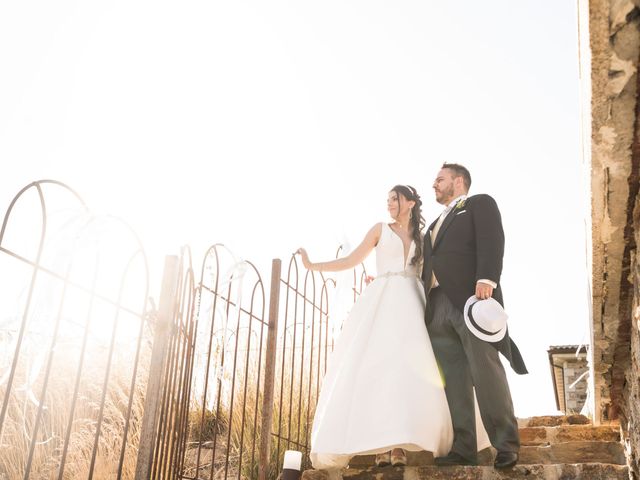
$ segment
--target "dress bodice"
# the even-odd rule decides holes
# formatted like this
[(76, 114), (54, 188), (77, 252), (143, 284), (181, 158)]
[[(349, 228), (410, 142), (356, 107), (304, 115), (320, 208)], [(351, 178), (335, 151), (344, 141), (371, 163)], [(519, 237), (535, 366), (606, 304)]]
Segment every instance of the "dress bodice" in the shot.
[(417, 269), (416, 265), (411, 265), (411, 260), (415, 253), (415, 243), (412, 239), (408, 254), (405, 262), (403, 241), (398, 234), (394, 232), (388, 224), (383, 223), (380, 238), (376, 247), (376, 262), (377, 276), (381, 276), (387, 274), (402, 274), (408, 276), (417, 276)]

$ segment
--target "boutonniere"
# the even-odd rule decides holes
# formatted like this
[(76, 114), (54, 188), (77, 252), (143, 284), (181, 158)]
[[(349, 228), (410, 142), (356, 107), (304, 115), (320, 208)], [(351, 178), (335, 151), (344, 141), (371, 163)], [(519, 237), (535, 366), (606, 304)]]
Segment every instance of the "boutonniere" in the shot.
[(466, 198), (461, 198), (456, 204), (454, 208), (455, 210), (459, 210), (463, 208), (464, 208), (465, 205), (467, 200)]

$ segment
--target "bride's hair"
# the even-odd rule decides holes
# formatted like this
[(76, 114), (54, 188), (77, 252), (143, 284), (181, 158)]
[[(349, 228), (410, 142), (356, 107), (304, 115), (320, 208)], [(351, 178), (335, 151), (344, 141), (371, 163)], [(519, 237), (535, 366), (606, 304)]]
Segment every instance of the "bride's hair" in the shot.
[(416, 189), (409, 185), (396, 185), (390, 190), (395, 192), (399, 195), (403, 195), (407, 200), (416, 202), (411, 210), (411, 215), (412, 235), (415, 245), (415, 253), (411, 261), (411, 265), (418, 265), (422, 259), (423, 249), (422, 237), (421, 233), (426, 224), (421, 212), (422, 201)]

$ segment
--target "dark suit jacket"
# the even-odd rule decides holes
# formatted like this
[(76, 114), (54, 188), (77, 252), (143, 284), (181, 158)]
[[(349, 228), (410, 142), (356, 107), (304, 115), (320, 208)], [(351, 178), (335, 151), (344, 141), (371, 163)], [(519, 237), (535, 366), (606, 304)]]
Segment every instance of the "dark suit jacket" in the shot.
[[(477, 280), (482, 279), (492, 280), (498, 284), (492, 295), (500, 304), (504, 306), (500, 280), (504, 250), (504, 234), (499, 210), (494, 199), (488, 195), (482, 194), (469, 197), (452, 209), (444, 220), (432, 248), (431, 239), (431, 232), (437, 221), (431, 224), (424, 238), (424, 262), (422, 276), (427, 297), (431, 286), (431, 275), (434, 271), (440, 287), (454, 305), (462, 312), (467, 299), (474, 294)], [(520, 352), (507, 333), (502, 340), (493, 344), (509, 361), (514, 371), (520, 374), (528, 373)], [(426, 320), (429, 324), (431, 312), (427, 301)]]

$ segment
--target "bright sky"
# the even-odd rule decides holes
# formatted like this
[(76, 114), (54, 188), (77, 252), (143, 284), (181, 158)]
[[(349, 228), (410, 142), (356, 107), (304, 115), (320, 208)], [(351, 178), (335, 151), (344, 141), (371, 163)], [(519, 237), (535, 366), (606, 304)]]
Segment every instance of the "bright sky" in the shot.
[(488, 2), (385, 1), (327, 1), (129, 2), (4, 2), (0, 7), (0, 208), (4, 209), (15, 193), (32, 180), (52, 177), (76, 188), (93, 210), (123, 217), (140, 235), (149, 255), (153, 290), (159, 289), (163, 256), (191, 243), (198, 262), (206, 246), (219, 241), (258, 265), (267, 279), (270, 258), (285, 258), (303, 244), (315, 260), (330, 259), (339, 243), (357, 244), (373, 223), (386, 220), (386, 192), (396, 183), (410, 183), (422, 193), (427, 224), (441, 212), (430, 187), (442, 161), (465, 163), (473, 175), (472, 193), (490, 192), (501, 207), (507, 242), (502, 281), (512, 336), (520, 347), (532, 374), (510, 377), (517, 415), (525, 416), (556, 411), (546, 350), (549, 345), (577, 344), (588, 339), (587, 276), (584, 223), (590, 202), (582, 187), (586, 173), (580, 157), (576, 2), (495, 0)]

